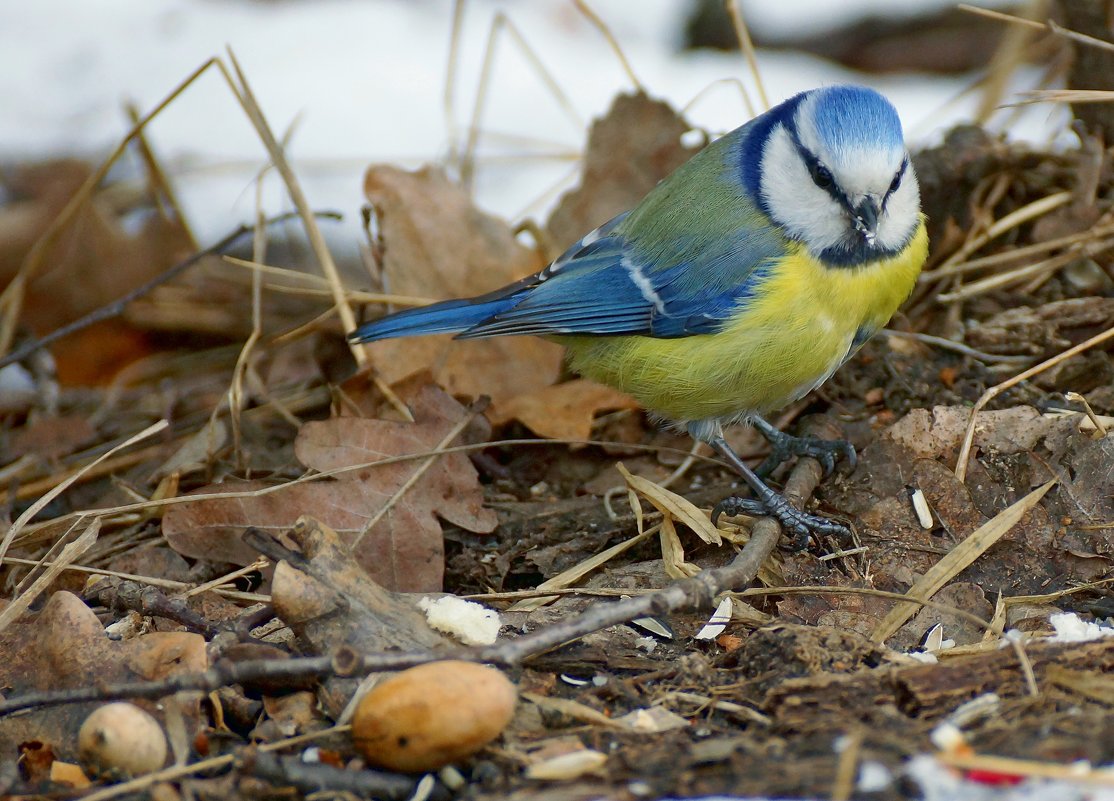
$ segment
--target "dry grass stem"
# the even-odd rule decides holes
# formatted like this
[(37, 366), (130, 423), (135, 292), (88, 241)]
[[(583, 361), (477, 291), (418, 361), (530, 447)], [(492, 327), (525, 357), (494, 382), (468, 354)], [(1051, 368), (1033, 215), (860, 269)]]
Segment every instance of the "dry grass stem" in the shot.
[[(270, 291), (294, 295), (301, 295), (314, 297), (331, 294), (326, 280), (320, 276), (286, 268), (269, 265), (256, 261), (226, 255), (221, 257), (226, 263), (252, 271), (287, 280), (291, 283), (278, 283), (264, 282), (263, 288)], [(347, 289), (346, 293), (351, 303), (408, 306), (418, 307), (436, 302), (430, 298), (369, 292)], [(304, 286), (306, 283), (314, 286)]]
[(1046, 89), (1042, 90), (1033, 90), (1020, 93), (1022, 99), (1013, 105), (1022, 105), (1051, 102), (1070, 103), (1074, 104), (1085, 103), (1114, 102), (1114, 91), (1104, 90), (1057, 89)]
[(1065, 190), (1039, 199), (1008, 214), (988, 226), (984, 232), (973, 236), (958, 250), (937, 268), (932, 272), (946, 275), (953, 266), (964, 261), (972, 254), (999, 236), (1021, 225), (1032, 221), (1066, 204), (1072, 200), (1074, 194)]
[(717, 87), (724, 85), (734, 86), (737, 90), (744, 104), (748, 119), (755, 117), (757, 113), (744, 83), (738, 78), (731, 77), (717, 79), (706, 85), (681, 107), (680, 114), (684, 117), (688, 115), (695, 106), (706, 96)]
[[(1011, 26), (1006, 30), (993, 55), (987, 70), (987, 74), (975, 119), (977, 123), (985, 125), (1000, 105), (1009, 88), (1013, 74), (1024, 61), (1027, 50), (1033, 38), (1035, 30), (1027, 26)], [(1021, 7), (1025, 17), (1035, 19), (1044, 16), (1047, 10), (1047, 3), (1043, 0), (1031, 0)]]
[[(1011, 529), (1029, 509), (1036, 505), (1039, 501), (1056, 482), (1053, 480), (1036, 489), (1002, 511), (973, 532), (915, 581), (908, 593), (911, 599), (924, 600), (929, 598), (972, 563)], [(881, 643), (894, 634), (917, 610), (918, 603), (907, 602), (895, 606), (876, 627), (871, 636), (872, 641)]]
[(89, 176), (33, 244), (21, 264), (19, 271), (0, 295), (0, 310), (3, 314), (0, 324), (0, 354), (6, 354), (10, 349), (21, 312), (24, 295), (31, 279), (37, 275), (49, 248), (78, 212), (88, 201), (94, 191), (126, 150), (131, 141), (137, 137), (147, 124), (173, 102), (206, 71), (217, 63), (217, 59), (209, 59), (188, 76), (133, 127), (95, 171)]
[(851, 798), (855, 788), (864, 737), (862, 729), (855, 729), (852, 733), (844, 737), (842, 743), (842, 749), (839, 754), (835, 778), (831, 792), (831, 801), (847, 801)]
[(1026, 266), (1003, 272), (963, 285), (952, 292), (939, 293), (937, 300), (942, 303), (953, 303), (969, 299), (990, 292), (1019, 284), (1027, 280), (1039, 277), (1047, 277), (1083, 256), (1094, 256), (1101, 250), (1110, 248), (1110, 244), (1103, 243), (1097, 248), (1088, 248), (1084, 253), (1070, 252)]
[(472, 421), (476, 414), (482, 413), (482, 406), (487, 405), (474, 404), (466, 415), (453, 426), (444, 436), (433, 451), (418, 465), (414, 471), (399, 488), (395, 491), (387, 501), (364, 525), (359, 533), (352, 541), (351, 549), (356, 550), (367, 534), (421, 478), (439, 457), (446, 452), (451, 442), (457, 438)]
[[(183, 591), (188, 593), (195, 586), (187, 582), (115, 571), (83, 565), (63, 564), (61, 568), (63, 572), (67, 571), (118, 578), (174, 591)], [(224, 589), (218, 586), (210, 589), (215, 593), (231, 599), (253, 603), (269, 603), (271, 599), (269, 595)], [(4, 560), (6, 564), (49, 567), (61, 563), (53, 561), (34, 560), (8, 556)], [(223, 581), (228, 577), (221, 577)]]
[(924, 272), (918, 280), (922, 282), (932, 281), (952, 275), (959, 275), (987, 268), (1011, 263), (1065, 247), (1102, 240), (1105, 247), (1114, 246), (1114, 239), (1105, 239), (1114, 234), (1114, 224), (1094, 226), (1085, 231), (1068, 235), (1022, 247), (997, 253)]
[(0, 632), (4, 631), (10, 624), (23, 614), (35, 599), (50, 586), (67, 565), (81, 557), (96, 541), (100, 531), (101, 523), (99, 518), (93, 518), (78, 537), (63, 548), (60, 554), (29, 587), (8, 604), (0, 613)]
[(1024, 371), (1005, 381), (986, 390), (975, 403), (970, 412), (970, 417), (955, 469), (956, 476), (961, 482), (965, 480), (969, 458), (973, 445), (978, 413), (994, 398), (1002, 392), (1072, 357), (1108, 340), (1114, 338), (1114, 325), (1106, 330), (1096, 335)]
[(172, 183), (147, 141), (145, 129), (141, 124), (142, 116), (134, 103), (129, 102), (124, 106), (132, 127), (139, 126), (135, 141), (141, 159), (147, 172), (152, 194), (155, 198), (159, 209), (165, 219), (173, 219), (185, 235), (193, 251), (200, 250), (200, 245), (184, 211)]
[[(750, 72), (754, 80), (762, 107), (763, 112), (771, 107), (757, 63), (756, 52), (752, 39), (738, 0), (725, 0), (725, 5), (731, 19), (733, 28)], [(755, 111), (750, 102), (749, 95), (743, 94), (751, 115), (755, 117)]]
[(577, 564), (538, 584), (535, 590), (529, 591), (530, 595), (517, 602), (507, 609), (508, 612), (528, 612), (552, 602), (565, 593), (551, 594), (542, 594), (548, 591), (569, 589), (571, 585), (631, 548), (657, 533), (660, 528), (660, 524), (643, 531), (617, 544), (595, 554)]
[(503, 31), (507, 32), (558, 104), (576, 127), (583, 128), (585, 123), (560, 85), (509, 17), (501, 11), (494, 15), (488, 34), (480, 76), (465, 145), (460, 157), (460, 175), (462, 184), (470, 190), (473, 185), (475, 174), (476, 154), (482, 129), (482, 122), (492, 78), (497, 44)]
[(586, 0), (573, 0), (575, 6), (599, 31), (614, 52), (628, 78), (637, 91), (641, 93), (647, 93), (644, 84), (637, 78), (631, 65), (614, 34), (598, 14), (587, 4)]
[(202, 593), (215, 590), (255, 571), (265, 570), (270, 564), (269, 560), (261, 557), (252, 563), (193, 588), (184, 593), (185, 598), (193, 597)]
[(166, 420), (160, 420), (107, 452), (97, 459), (73, 473), (50, 489), (24, 511), (8, 529), (0, 546), (0, 563), (1, 565), (11, 544), (28, 523), (32, 519), (53, 500), (59, 496), (85, 473), (122, 450), (126, 449), (135, 444), (166, 429), (169, 425)]

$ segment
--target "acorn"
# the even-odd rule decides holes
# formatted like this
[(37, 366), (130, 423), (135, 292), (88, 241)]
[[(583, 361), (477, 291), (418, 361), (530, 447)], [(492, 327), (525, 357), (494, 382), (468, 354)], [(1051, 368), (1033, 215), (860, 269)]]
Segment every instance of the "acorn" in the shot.
[(497, 737), (512, 719), (517, 695), (515, 686), (497, 669), (469, 662), (446, 660), (418, 666), (401, 672), (381, 682), (359, 701), (351, 728), (355, 744), (369, 762), (387, 769), (405, 772), (423, 772), (432, 771), (469, 756)]
[(137, 776), (153, 772), (163, 767), (167, 756), (167, 742), (163, 731), (156, 719), (142, 709), (129, 703), (117, 702), (98, 707), (85, 719), (78, 733), (78, 750), (80, 763), (93, 774)]

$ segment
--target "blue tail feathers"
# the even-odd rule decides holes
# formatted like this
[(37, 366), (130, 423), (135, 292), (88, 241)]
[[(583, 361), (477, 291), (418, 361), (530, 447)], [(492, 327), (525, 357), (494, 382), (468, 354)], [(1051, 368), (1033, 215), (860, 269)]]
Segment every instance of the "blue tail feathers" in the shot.
[(404, 310), (364, 324), (351, 333), (348, 338), (355, 344), (393, 338), (448, 333), (460, 333), (511, 308), (520, 301), (521, 297), (514, 295), (505, 295), (498, 298), (487, 299), (481, 298), (444, 301), (423, 307)]

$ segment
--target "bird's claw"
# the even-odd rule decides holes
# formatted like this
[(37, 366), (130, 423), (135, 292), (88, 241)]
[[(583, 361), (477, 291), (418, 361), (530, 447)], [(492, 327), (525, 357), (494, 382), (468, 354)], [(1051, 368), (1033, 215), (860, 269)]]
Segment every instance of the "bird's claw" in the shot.
[(760, 476), (767, 476), (782, 463), (794, 456), (815, 458), (822, 465), (825, 476), (832, 473), (840, 456), (846, 459), (850, 470), (854, 470), (857, 464), (857, 454), (853, 445), (847, 440), (829, 440), (813, 437), (798, 437), (775, 430), (762, 432), (770, 442), (771, 452), (755, 471)]
[(846, 526), (833, 520), (801, 511), (792, 506), (782, 495), (773, 492), (765, 499), (754, 499), (729, 496), (718, 502), (713, 509), (711, 519), (714, 526), (721, 515), (733, 516), (743, 514), (754, 516), (770, 516), (777, 520), (783, 528), (793, 539), (789, 549), (796, 551), (806, 548), (810, 535), (827, 535), (839, 537), (850, 536), (851, 532)]

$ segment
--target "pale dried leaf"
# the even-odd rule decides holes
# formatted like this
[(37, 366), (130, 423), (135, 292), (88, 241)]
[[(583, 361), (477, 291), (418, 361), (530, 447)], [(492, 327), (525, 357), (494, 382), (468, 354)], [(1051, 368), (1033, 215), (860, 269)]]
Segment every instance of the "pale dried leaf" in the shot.
[[(506, 222), (476, 209), (469, 194), (434, 167), (410, 172), (386, 165), (371, 166), (365, 177), (365, 195), (379, 213), (380, 233), (384, 245), (383, 272), (392, 293), (435, 299), (468, 297), (489, 292), (544, 267), (543, 258), (518, 242)], [(558, 377), (562, 358), (560, 346), (532, 337), (500, 338), (482, 341), (454, 342), (444, 336), (382, 341), (369, 346), (373, 363), (385, 382), (392, 384), (420, 370), (431, 370), (435, 380), (454, 395), (491, 396), (496, 406), (516, 396), (532, 392), (552, 384)]]
[(553, 439), (573, 441), (586, 440), (591, 437), (593, 419), (600, 412), (639, 408), (637, 402), (628, 395), (586, 379), (576, 379), (515, 397), (498, 407), (491, 420), (498, 424), (516, 418), (539, 436)]
[[(943, 586), (973, 562), (1019, 522), (1026, 512), (1035, 506), (1056, 482), (1050, 481), (1025, 496), (1005, 509), (974, 532), (950, 551), (916, 581), (906, 594), (910, 597), (927, 601)], [(872, 634), (872, 640), (880, 643), (886, 640), (907, 620), (920, 609), (921, 605), (914, 602), (900, 602), (877, 625)]]

